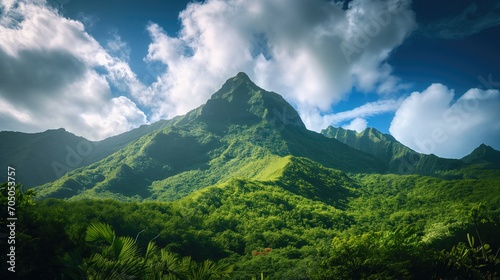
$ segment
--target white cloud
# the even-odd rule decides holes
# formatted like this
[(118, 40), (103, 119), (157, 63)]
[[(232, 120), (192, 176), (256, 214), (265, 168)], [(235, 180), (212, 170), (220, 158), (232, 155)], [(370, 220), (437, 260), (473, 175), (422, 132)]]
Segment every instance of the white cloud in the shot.
[(91, 133), (96, 130), (101, 131), (106, 135), (109, 136), (115, 135), (125, 131), (131, 130), (137, 126), (137, 124), (141, 124), (145, 122), (146, 118), (145, 114), (138, 109), (135, 104), (126, 97), (120, 96), (121, 97), (114, 98), (104, 107), (99, 110), (87, 111), (82, 114), (82, 118), (92, 127), (92, 131), (88, 131)]
[[(304, 123), (310, 128), (317, 131), (327, 127), (329, 125), (338, 125), (341, 123), (359, 118), (361, 119), (389, 112), (393, 112), (397, 110), (403, 100), (401, 99), (391, 99), (389, 100), (381, 100), (374, 102), (367, 103), (354, 109), (332, 114), (322, 114), (319, 112), (300, 112)], [(359, 121), (356, 122), (360, 125)]]
[(489, 90), (471, 89), (454, 102), (455, 92), (440, 84), (433, 84), (422, 92), (414, 92), (405, 100), (397, 111), (389, 129), (390, 133), (399, 141), (416, 151), (428, 154), (433, 153), (441, 157), (460, 158), (468, 154), (475, 148), (485, 141), (491, 141), (484, 143), (500, 150), (500, 125), (498, 121), (500, 117), (500, 92), (496, 90)]
[(107, 41), (106, 44), (106, 49), (108, 53), (118, 58), (123, 61), (129, 61), (130, 57), (131, 49), (128, 45), (127, 43), (123, 42), (121, 38), (118, 34), (116, 30), (115, 30), (111, 32), (111, 36), (112, 38)]
[(344, 129), (354, 130), (359, 133), (363, 131), (363, 130), (367, 128), (367, 124), (368, 124), (366, 120), (362, 118), (354, 118), (349, 125), (343, 126)]
[[(204, 103), (225, 80), (240, 71), (246, 72), (262, 87), (282, 94), (297, 107), (309, 128), (319, 130), (339, 118), (324, 113), (331, 111), (331, 106), (346, 96), (354, 86), (362, 91), (374, 91), (384, 94), (400, 89), (402, 85), (391, 73), (392, 69), (386, 62), (390, 52), (402, 42), (415, 26), (414, 14), (410, 9), (409, 0), (371, 1), (354, 0), (349, 3), (349, 8), (345, 10), (336, 2), (320, 0), (272, 1), (215, 0), (189, 4), (180, 15), (182, 27), (177, 37), (168, 36), (160, 26), (152, 23), (147, 28), (152, 39), (145, 62), (166, 64), (166, 72), (160, 67), (156, 81), (147, 87), (140, 82), (127, 63), (131, 50), (116, 32), (103, 46), (87, 33), (82, 22), (65, 18), (52, 9), (48, 8), (43, 0), (22, 1), (0, 0), (3, 10), (0, 16), (0, 54), (4, 68), (0, 67), (0, 72), (5, 73), (0, 89), (2, 103), (14, 109), (0, 115), (0, 129), (39, 131), (47, 128), (64, 127), (77, 134), (93, 139), (100, 139), (146, 122), (146, 117), (133, 102), (151, 111), (150, 121), (182, 114)], [(112, 84), (128, 97), (117, 97), (110, 90)], [(117, 108), (122, 108), (124, 118), (118, 117)], [(120, 120), (116, 122), (110, 121), (110, 116), (117, 116)]]
[(361, 91), (373, 91), (385, 94), (399, 90), (402, 86), (397, 78), (391, 75), (392, 68), (386, 62), (390, 52), (400, 45), (415, 27), (415, 17), (407, 0), (375, 1), (352, 0), (345, 11), (338, 2), (319, 0), (272, 1), (264, 0), (245, 1), (240, 0), (209, 0), (202, 3), (191, 3), (180, 15), (182, 28), (178, 36), (169, 36), (158, 24), (150, 23), (148, 30), (152, 39), (146, 61), (160, 61), (168, 67), (151, 87), (156, 100), (162, 100), (153, 104), (156, 119), (182, 114), (206, 101), (213, 92), (229, 77), (243, 70), (258, 84), (264, 88), (280, 93), (298, 108), (307, 126), (313, 129), (324, 128), (322, 115), (330, 110), (332, 105), (345, 97), (354, 86)]
[[(53, 128), (63, 127), (75, 133), (93, 140), (101, 139), (130, 129), (146, 122), (146, 117), (128, 97), (113, 97), (110, 88), (110, 83), (129, 93), (139, 101), (147, 100), (147, 89), (138, 81), (128, 65), (124, 60), (111, 55), (93, 38), (85, 30), (84, 26), (81, 22), (65, 18), (46, 6), (44, 1), (19, 1), (15, 2), (2, 0), (4, 9), (0, 16), (0, 71), (0, 105), (10, 110), (4, 110), (0, 115), (0, 129), (33, 132)], [(108, 49), (117, 46), (122, 53), (127, 47), (115, 36), (115, 45), (108, 45)]]

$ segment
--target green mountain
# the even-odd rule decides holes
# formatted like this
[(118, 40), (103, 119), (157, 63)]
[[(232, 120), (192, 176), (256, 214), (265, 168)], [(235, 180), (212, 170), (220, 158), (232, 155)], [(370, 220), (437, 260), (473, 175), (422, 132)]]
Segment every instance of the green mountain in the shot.
[(278, 94), (266, 91), (256, 86), (243, 72), (230, 79), (202, 106), (181, 117), (175, 119), (169, 124), (147, 133), (118, 151), (99, 161), (69, 173), (60, 179), (39, 188), (40, 195), (44, 197), (111, 197), (123, 199), (150, 199), (173, 200), (184, 196), (196, 190), (235, 178), (266, 179), (278, 169), (284, 157), (290, 156), (307, 158), (328, 168), (332, 168), (347, 172), (383, 172), (386, 168), (383, 162), (369, 155), (351, 148), (337, 141), (307, 130), (296, 111)]
[(410, 174), (433, 175), (441, 171), (457, 170), (466, 166), (463, 161), (452, 159), (446, 159), (438, 157), (432, 154), (427, 155), (416, 152), (407, 147), (402, 144), (389, 134), (384, 134), (373, 128), (367, 128), (359, 133), (352, 130), (348, 130), (338, 127), (330, 126), (321, 132), (325, 136), (335, 139), (351, 147), (372, 155), (382, 160), (388, 167), (388, 173), (405, 174)]
[[(461, 161), (417, 154), (389, 136), (372, 129), (359, 134), (336, 130), (334, 139), (307, 130), (294, 109), (280, 95), (260, 89), (245, 74), (241, 73), (226, 82), (207, 103), (183, 116), (153, 124), (100, 142), (87, 157), (94, 161), (69, 172), (57, 180), (35, 188), (38, 198), (32, 201), (32, 191), (17, 193), (16, 256), (29, 256), (16, 258), (19, 279), (313, 279), (498, 279), (500, 275), (500, 259), (498, 255), (500, 227), (500, 169), (490, 166), (498, 160), (498, 153), (483, 145)], [(399, 171), (396, 160), (419, 156), (413, 172)], [(1, 210), (7, 214), (7, 183), (0, 186)], [(0, 278), (9, 279), (9, 271), (1, 270)], [(1, 253), (0, 262), (7, 263), (9, 256)], [(358, 143), (359, 150), (340, 142)], [(0, 219), (0, 228), (8, 227), (6, 219)], [(107, 155), (99, 149), (110, 149)]]
[(26, 187), (30, 188), (54, 181), (66, 173), (80, 167), (86, 166), (102, 159), (106, 157), (131, 143), (147, 133), (165, 126), (174, 120), (160, 121), (150, 125), (144, 125), (140, 127), (119, 135), (111, 137), (101, 141), (91, 141), (73, 134), (63, 129), (49, 130), (39, 133), (27, 133), (4, 131), (0, 132), (0, 166), (11, 166), (16, 168), (16, 179)]
[(462, 162), (463, 161), (470, 164), (483, 164), (489, 167), (496, 168), (500, 168), (500, 151), (495, 150), (491, 147), (484, 144), (482, 144), (477, 148), (470, 154), (462, 158)]
[(64, 170), (71, 170), (76, 167), (85, 165), (89, 163), (88, 158), (84, 158), (79, 156), (76, 152), (78, 145), (83, 152), (87, 153), (87, 148), (91, 143), (82, 137), (78, 137), (62, 129), (50, 130), (40, 133), (31, 134), (16, 132), (0, 132), (0, 156), (1, 166), (11, 166), (16, 168), (16, 179), (27, 187), (33, 187), (48, 182), (56, 180)]

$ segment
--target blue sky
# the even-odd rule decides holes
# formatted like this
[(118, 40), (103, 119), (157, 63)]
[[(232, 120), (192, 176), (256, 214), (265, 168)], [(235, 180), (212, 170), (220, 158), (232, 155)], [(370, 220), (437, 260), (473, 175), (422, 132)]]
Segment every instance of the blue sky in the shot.
[(308, 128), (319, 131), (329, 125), (340, 126), (360, 131), (368, 126), (390, 134), (412, 149), (445, 157), (463, 157), (483, 142), (500, 150), (500, 92), (500, 39), (500, 1), (409, 1), (405, 0), (337, 1), (314, 0), (274, 1), (211, 0), (203, 2), (167, 1), (0, 0), (0, 62), (0, 105), (5, 109), (0, 112), (0, 130), (34, 132), (60, 127), (93, 140), (102, 139), (148, 123), (182, 114), (204, 103), (226, 80), (240, 71), (246, 72), (259, 86), (279, 93), (297, 109)]

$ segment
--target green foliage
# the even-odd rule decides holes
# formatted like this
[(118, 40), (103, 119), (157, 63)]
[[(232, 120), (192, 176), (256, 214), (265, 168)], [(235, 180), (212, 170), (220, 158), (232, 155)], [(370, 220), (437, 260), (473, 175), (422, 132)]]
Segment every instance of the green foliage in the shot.
[(370, 232), (359, 235), (351, 235), (344, 237), (335, 237), (332, 242), (330, 256), (324, 263), (325, 269), (319, 277), (323, 279), (418, 279), (427, 278), (431, 275), (429, 271), (426, 271), (432, 264), (428, 257), (432, 256), (420, 241), (418, 237), (411, 228), (398, 228), (394, 231), (390, 232)]
[(93, 224), (92, 224), (88, 227), (86, 237), (86, 241), (94, 241), (103, 240), (110, 244), (112, 244), (116, 236), (114, 230), (107, 224), (99, 223), (95, 223)]
[[(35, 193), (32, 189), (27, 190), (21, 185), (16, 185), (15, 203), (15, 216), (17, 219), (15, 222), (15, 243), (11, 243), (7, 244), (7, 239), (2, 239), (2, 251), (6, 253), (0, 254), (0, 261), (5, 265), (8, 259), (7, 254), (10, 250), (10, 246), (15, 246), (16, 262), (16, 275), (17, 279), (50, 279), (50, 275), (58, 275), (62, 267), (57, 258), (72, 247), (72, 245), (66, 234), (64, 228), (67, 221), (60, 217), (63, 213), (58, 209), (41, 209), (37, 203), (32, 200)], [(0, 184), (0, 200), (4, 216), (7, 212), (8, 183)], [(0, 278), (5, 279), (12, 279), (12, 273), (6, 270), (6, 266), (0, 272)], [(3, 217), (0, 221), (0, 225), (2, 229), (7, 229), (7, 220)]]
[[(171, 270), (182, 279), (192, 271), (187, 263), (203, 264), (208, 259), (222, 264), (234, 264), (232, 279), (260, 278), (262, 272), (268, 279), (327, 279), (332, 278), (413, 279), (452, 278), (456, 275), (495, 275), (499, 265), (491, 256), (500, 245), (496, 237), (500, 231), (499, 222), (499, 184), (497, 172), (475, 168), (475, 177), (468, 176), (469, 168), (461, 171), (467, 179), (446, 179), (413, 175), (404, 176), (391, 174), (348, 174), (329, 168), (309, 159), (290, 156), (282, 157), (270, 154), (260, 147), (247, 143), (242, 146), (236, 139), (212, 161), (213, 166), (221, 167), (220, 171), (193, 170), (169, 177), (186, 176), (183, 180), (208, 180), (200, 185), (217, 180), (209, 175), (219, 173), (228, 181), (207, 187), (187, 195), (189, 188), (178, 200), (168, 203), (154, 201), (134, 202), (120, 202), (116, 200), (73, 199), (69, 202), (58, 200), (43, 200), (28, 206), (31, 221), (25, 223), (30, 229), (23, 229), (32, 240), (49, 239), (37, 234), (52, 234), (62, 241), (61, 246), (52, 240), (46, 242), (44, 249), (34, 246), (34, 255), (31, 273), (39, 272), (42, 249), (60, 257), (70, 250), (78, 250), (88, 264), (67, 262), (69, 268), (87, 268), (63, 272), (61, 262), (52, 259), (49, 270), (58, 275), (73, 275), (77, 278), (86, 273), (144, 273), (153, 279), (172, 276)], [(108, 223), (123, 235), (136, 236), (137, 248), (148, 248), (131, 259), (142, 259), (142, 266), (127, 258), (119, 260), (120, 252), (128, 244), (107, 227), (97, 226), (99, 222)], [(456, 257), (465, 252), (459, 238), (468, 232), (476, 232), (479, 251), (469, 251), (484, 253), (491, 262), (478, 261), (478, 255), (468, 252), (463, 259)], [(161, 250), (147, 242), (154, 238)], [(163, 188), (150, 190), (160, 196)], [(269, 247), (269, 253), (255, 255), (251, 252), (264, 252)], [(51, 230), (41, 228), (43, 224), (51, 225)], [(241, 179), (230, 179), (235, 174), (241, 175)], [(86, 238), (92, 241), (90, 245), (84, 245)], [(202, 266), (196, 266), (201, 276)], [(157, 259), (154, 265), (147, 260)], [(179, 187), (190, 187), (178, 182)], [(93, 230), (104, 235), (92, 234)], [(102, 196), (106, 192), (94, 192)], [(40, 231), (30, 231), (38, 227)], [(463, 262), (459, 266), (451, 264)]]
[(229, 279), (232, 271), (232, 266), (208, 260), (198, 263), (194, 261), (189, 257), (180, 258), (176, 255), (168, 251), (164, 248), (160, 250), (153, 242), (149, 242), (144, 256), (139, 254), (139, 248), (136, 241), (132, 237), (124, 236), (117, 237), (110, 225), (101, 223), (93, 223), (88, 227), (86, 240), (90, 242), (103, 242), (103, 244), (95, 249), (99, 250), (88, 257), (83, 259), (77, 254), (67, 254), (64, 259), (66, 266), (65, 273), (76, 278), (93, 279), (155, 279), (204, 280)]
[[(238, 179), (203, 189), (175, 202), (121, 202), (114, 200), (78, 200), (72, 201), (46, 200), (27, 205), (29, 216), (22, 224), (30, 227), (20, 229), (20, 233), (29, 233), (34, 240), (44, 240), (43, 244), (33, 242), (25, 245), (32, 253), (32, 272), (51, 271), (52, 275), (83, 277), (87, 273), (126, 273), (130, 276), (140, 272), (148, 279), (160, 279), (164, 277), (194, 277), (190, 272), (198, 271), (196, 275), (202, 275), (203, 267), (211, 268), (213, 263), (202, 264), (209, 259), (218, 264), (235, 265), (230, 279), (259, 279), (261, 274), (270, 279), (397, 279), (433, 279), (438, 277), (449, 278), (463, 274), (466, 265), (484, 275), (495, 275), (499, 265), (494, 256), (500, 246), (495, 238), (500, 231), (495, 191), (498, 186), (492, 178), (450, 181), (431, 177), (387, 175), (359, 175), (348, 178), (345, 174), (316, 165), (308, 160), (290, 157), (276, 168), (274, 179), (269, 181), (258, 181)], [(462, 232), (475, 232), (476, 224), (484, 245), (472, 245), (476, 250), (466, 254), (466, 258), (457, 260), (457, 255), (464, 254), (459, 244)], [(331, 199), (321, 199), (300, 190), (315, 187), (327, 188), (333, 185)], [(57, 257), (48, 261), (42, 252), (50, 252), (61, 258), (65, 253), (77, 250), (66, 257), (67, 270), (62, 270), (62, 264)], [(341, 199), (336, 193), (341, 185), (350, 195)], [(336, 198), (343, 201), (344, 208), (337, 208)], [(482, 262), (483, 250), (491, 262)], [(318, 174), (319, 181), (309, 181), (313, 174)], [(121, 239), (120, 235), (131, 236), (136, 238)], [(109, 223), (116, 231), (100, 223)], [(448, 265), (452, 263), (462, 262), (461, 266)], [(149, 241), (153, 239), (161, 249)], [(459, 194), (446, 193), (447, 189)], [(472, 192), (468, 184), (474, 184)]]
[[(144, 127), (100, 144), (114, 151), (99, 161), (70, 172), (57, 181), (37, 188), (37, 200), (31, 200), (35, 192), (18, 189), (16, 196), (19, 206), (18, 251), (19, 257), (20, 279), (128, 279), (429, 279), (471, 277), (498, 278), (498, 255), (500, 228), (500, 171), (478, 161), (472, 165), (417, 154), (375, 130), (367, 130), (359, 135), (344, 134), (345, 141), (357, 141), (357, 148), (367, 148), (370, 155), (305, 129), (296, 112), (279, 95), (261, 90), (243, 74), (229, 80), (205, 105), (171, 121)], [(412, 159), (417, 173), (433, 176), (384, 174), (388, 171), (395, 173), (400, 159)], [(6, 195), (3, 191), (0, 200), (6, 202)], [(469, 232), (468, 243), (461, 240)], [(0, 261), (6, 262), (5, 255), (0, 255)]]
[(345, 208), (347, 203), (347, 198), (355, 195), (355, 182), (342, 172), (330, 168), (326, 168), (310, 160), (303, 158), (290, 157), (289, 162), (282, 172), (282, 176), (277, 179), (277, 183), (284, 188), (296, 194), (332, 205), (338, 208)]
[(489, 244), (483, 244), (476, 246), (474, 237), (467, 233), (467, 243), (461, 242), (454, 246), (449, 251), (445, 250), (440, 252), (439, 260), (441, 265), (438, 271), (439, 276), (444, 275), (449, 278), (472, 279), (500, 279), (500, 258), (499, 256), (500, 248), (494, 253)]

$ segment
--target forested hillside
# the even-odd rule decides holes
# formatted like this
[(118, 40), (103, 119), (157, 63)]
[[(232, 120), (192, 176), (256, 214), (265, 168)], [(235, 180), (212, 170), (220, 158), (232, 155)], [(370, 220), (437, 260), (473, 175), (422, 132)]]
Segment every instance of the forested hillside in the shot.
[[(148, 242), (152, 241), (165, 252), (155, 261), (163, 275), (176, 275), (174, 279), (199, 279), (191, 274), (199, 264), (207, 262), (224, 270), (228, 269), (227, 279), (259, 279), (261, 274), (271, 279), (497, 279), (500, 273), (499, 244), (500, 220), (498, 185), (498, 172), (485, 172), (478, 178), (449, 180), (413, 175), (357, 175), (350, 178), (339, 171), (328, 169), (302, 158), (286, 158), (282, 164), (283, 169), (275, 171), (273, 180), (256, 180), (236, 179), (198, 191), (173, 202), (120, 202), (115, 200), (85, 199), (69, 201), (49, 199), (33, 202), (24, 194), (17, 201), (23, 201), (19, 221), (17, 255), (30, 257), (19, 259), (17, 264), (26, 280), (40, 274), (39, 279), (67, 279), (71, 272), (83, 279), (97, 272), (110, 271), (128, 273), (138, 279), (158, 279), (150, 275), (153, 264), (146, 259)], [(132, 264), (113, 255), (106, 255), (106, 244), (89, 240), (88, 228), (97, 223), (108, 223), (116, 232), (116, 236), (130, 236), (137, 246), (137, 252), (132, 255), (137, 271), (127, 267)], [(101, 254), (106, 261), (94, 263), (95, 254)], [(189, 257), (190, 264), (175, 266), (176, 262), (182, 263), (183, 257)], [(218, 273), (214, 276), (202, 279), (224, 279)]]
[(82, 198), (105, 197), (126, 200), (158, 199), (171, 201), (182, 197), (196, 190), (234, 178), (265, 179), (268, 172), (275, 168), (275, 162), (288, 155), (308, 158), (324, 166), (348, 172), (384, 172), (387, 166), (379, 159), (306, 129), (297, 112), (278, 94), (265, 91), (257, 86), (242, 72), (224, 84), (206, 104), (173, 121), (172, 124), (147, 133), (120, 150), (99, 161), (68, 173), (60, 179), (37, 188), (40, 197), (73, 198)]
[[(7, 213), (10, 201), (15, 199), (16, 211), (15, 266), (20, 279), (500, 279), (500, 185), (499, 152), (483, 145), (461, 160), (443, 159), (436, 156), (416, 153), (392, 138), (372, 129), (359, 133), (331, 128), (321, 134), (307, 130), (296, 111), (280, 95), (260, 89), (242, 72), (224, 84), (207, 103), (183, 116), (153, 124), (102, 141), (88, 161), (55, 180), (34, 188), (24, 188), (21, 184), (7, 183), (0, 185), (2, 213)], [(63, 136), (54, 143), (71, 145), (83, 140), (64, 131), (57, 131)], [(37, 143), (53, 143), (40, 136), (55, 134), (46, 133), (36, 135)], [(402, 160), (411, 160), (410, 169), (401, 170)], [(10, 256), (2, 253), (0, 262), (8, 263)], [(9, 279), (8, 271), (2, 270), (2, 279)], [(1, 227), (5, 229), (8, 221), (2, 218)]]

